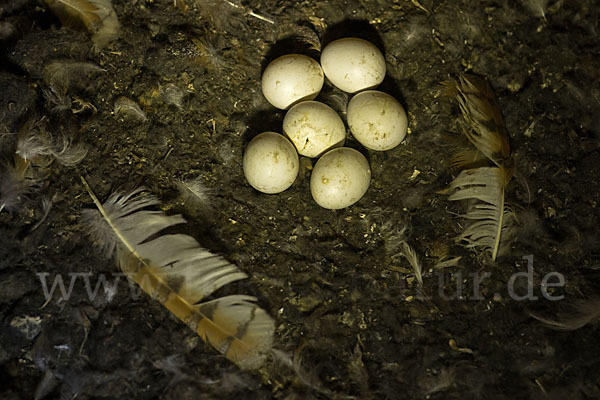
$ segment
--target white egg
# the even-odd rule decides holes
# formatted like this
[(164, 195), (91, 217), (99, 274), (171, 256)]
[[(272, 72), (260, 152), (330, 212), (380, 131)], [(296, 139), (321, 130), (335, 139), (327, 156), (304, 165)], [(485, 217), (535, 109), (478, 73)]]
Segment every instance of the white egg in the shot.
[(308, 157), (317, 157), (332, 148), (343, 145), (346, 137), (346, 129), (343, 122), (338, 114), (330, 107), (322, 103), (315, 101), (305, 101), (295, 105), (286, 113), (283, 123), (283, 130), (285, 135), (290, 139), (297, 149), (299, 154)]
[(368, 162), (364, 156), (356, 150), (345, 147), (334, 149), (328, 152), (319, 159), (314, 168), (311, 177), (310, 185), (312, 197), (321, 207), (329, 209), (339, 209), (347, 207), (358, 201), (366, 192), (369, 186), (371, 177), (371, 171)]
[(282, 192), (292, 185), (298, 175), (299, 165), (299, 160), (296, 151), (290, 141), (280, 134), (273, 132), (263, 132), (251, 140), (246, 149), (243, 158), (243, 168), (245, 176), (250, 185), (259, 191), (270, 194)]
[(321, 67), (318, 62), (308, 56), (297, 54), (289, 54), (277, 58), (270, 63), (265, 70), (262, 77), (262, 91), (266, 99), (274, 106), (280, 109), (286, 109), (298, 102), (304, 100), (312, 100), (318, 95), (323, 85), (324, 77)]
[(407, 132), (408, 121), (406, 112), (400, 103), (392, 96), (383, 92), (373, 90), (369, 90), (360, 93), (354, 96), (349, 103), (347, 110), (347, 119), (350, 130), (354, 137), (365, 147), (372, 150), (381, 151), (389, 150), (395, 147), (403, 141)]
[(320, 62), (326, 77), (330, 80), (333, 85), (342, 90), (349, 93), (355, 93), (361, 90), (375, 88), (383, 81), (386, 71), (386, 67), (385, 60), (380, 50), (373, 44), (365, 40), (357, 38), (343, 38), (332, 42), (325, 47), (322, 52)]

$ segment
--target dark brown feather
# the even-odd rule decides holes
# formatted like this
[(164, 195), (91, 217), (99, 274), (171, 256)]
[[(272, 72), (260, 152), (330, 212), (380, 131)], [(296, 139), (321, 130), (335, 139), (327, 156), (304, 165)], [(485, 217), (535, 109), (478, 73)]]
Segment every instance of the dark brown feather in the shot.
[(511, 156), (510, 143), (501, 110), (490, 84), (483, 78), (470, 74), (461, 74), (456, 84), (456, 95), (466, 126), (463, 132), (472, 144), (498, 166), (504, 166)]

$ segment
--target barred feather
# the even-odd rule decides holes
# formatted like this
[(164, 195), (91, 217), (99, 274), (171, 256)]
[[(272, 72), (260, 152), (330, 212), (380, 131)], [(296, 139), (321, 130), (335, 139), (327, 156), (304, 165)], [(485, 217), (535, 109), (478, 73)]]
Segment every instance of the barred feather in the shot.
[(240, 367), (246, 369), (256, 369), (262, 365), (272, 344), (274, 329), (274, 321), (264, 310), (255, 304), (256, 298), (244, 295), (232, 295), (204, 302), (199, 302), (223, 286), (248, 276), (219, 255), (213, 254), (200, 246), (193, 237), (181, 234), (159, 234), (166, 228), (185, 222), (182, 216), (167, 216), (163, 212), (145, 209), (160, 204), (155, 197), (142, 193), (143, 189), (139, 188), (127, 194), (115, 193), (103, 204), (99, 202), (83, 178), (82, 179), (99, 211), (89, 210), (82, 214), (90, 235), (110, 256), (116, 253), (120, 268), (147, 293), (160, 302), (204, 340)]

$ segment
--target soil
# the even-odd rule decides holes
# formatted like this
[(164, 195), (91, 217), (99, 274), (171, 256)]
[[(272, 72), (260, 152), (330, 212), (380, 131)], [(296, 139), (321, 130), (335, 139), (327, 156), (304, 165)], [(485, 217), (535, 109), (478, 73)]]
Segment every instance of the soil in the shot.
[[(530, 315), (554, 318), (581, 300), (593, 300), (600, 290), (600, 73), (599, 8), (594, 0), (385, 1), (369, 0), (321, 1), (113, 0), (122, 29), (118, 39), (97, 52), (87, 32), (64, 27), (44, 3), (33, 0), (7, 0), (0, 4), (0, 119), (3, 165), (13, 163), (14, 135), (28, 120), (38, 120), (53, 137), (65, 135), (88, 149), (85, 159), (70, 168), (57, 162), (35, 167), (36, 186), (13, 210), (0, 212), (0, 398), (5, 399), (309, 399), (313, 398), (462, 399), (600, 398), (600, 345), (595, 321), (569, 332), (551, 330)], [(388, 74), (380, 89), (395, 96), (409, 112), (409, 134), (403, 144), (387, 152), (368, 152), (349, 136), (347, 144), (366, 154), (372, 169), (372, 185), (358, 204), (336, 211), (321, 209), (311, 198), (309, 184), (313, 160), (302, 158), (300, 175), (291, 188), (276, 196), (259, 193), (245, 181), (241, 164), (244, 147), (253, 136), (265, 130), (280, 131), (284, 113), (268, 104), (260, 90), (261, 71), (276, 56), (297, 51), (318, 57), (318, 49), (335, 38), (358, 36), (377, 44), (385, 54)], [(189, 222), (178, 231), (194, 236), (203, 246), (226, 257), (250, 276), (234, 290), (255, 296), (275, 320), (275, 353), (259, 371), (244, 371), (220, 355), (151, 297), (133, 294), (126, 279), (90, 298), (85, 278), (94, 289), (103, 276), (112, 283), (119, 272), (115, 260), (106, 258), (92, 243), (79, 219), (80, 211), (94, 207), (79, 177), (84, 176), (102, 201), (112, 192), (143, 186), (161, 199), (163, 212), (183, 215)], [(468, 71), (487, 78), (493, 87), (505, 117), (517, 170), (505, 197), (520, 219), (517, 234), (506, 253), (493, 262), (453, 240), (464, 227), (463, 207), (440, 193), (456, 174), (448, 167), (452, 148), (444, 138), (460, 132), (460, 112), (454, 100), (439, 97), (440, 83)], [(53, 61), (90, 62), (103, 70), (74, 75), (68, 86), (69, 109), (58, 110), (43, 94), (50, 86), (42, 71)], [(181, 200), (175, 182), (196, 178), (206, 186), (210, 208)], [(348, 96), (326, 83), (319, 98), (343, 114)], [(406, 258), (398, 256), (402, 239), (413, 247), (423, 266), (422, 286)], [(46, 298), (43, 283), (52, 284), (58, 277), (74, 285), (69, 297), (58, 290)], [(144, 114), (114, 112), (122, 97), (137, 103)], [(460, 257), (457, 265), (439, 268), (438, 260)]]

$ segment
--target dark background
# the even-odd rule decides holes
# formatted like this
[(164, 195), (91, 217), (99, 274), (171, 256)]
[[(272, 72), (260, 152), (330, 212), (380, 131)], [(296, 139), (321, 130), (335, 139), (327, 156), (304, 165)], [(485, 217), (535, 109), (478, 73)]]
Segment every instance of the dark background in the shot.
[[(530, 398), (600, 399), (597, 325), (591, 324), (569, 333), (550, 330), (531, 317), (530, 313), (552, 317), (578, 299), (588, 299), (599, 293), (599, 183), (600, 170), (599, 10), (595, 1), (238, 1), (155, 0), (112, 2), (122, 26), (121, 37), (100, 52), (94, 52), (88, 33), (65, 28), (43, 3), (30, 0), (0, 2), (0, 132), (17, 132), (27, 120), (40, 120), (52, 135), (66, 135), (89, 149), (86, 158), (74, 168), (55, 163), (34, 169), (38, 178), (34, 191), (13, 212), (0, 212), (0, 397), (4, 399), (282, 399), (334, 398), (529, 399)], [(280, 131), (284, 113), (267, 104), (260, 91), (260, 73), (272, 58), (295, 50), (318, 56), (318, 47), (338, 37), (357, 36), (371, 40), (383, 50), (389, 71), (381, 89), (396, 96), (408, 110), (410, 131), (405, 144), (384, 153), (366, 152), (373, 172), (370, 191), (355, 205), (337, 212), (319, 208), (309, 196), (310, 160), (303, 160), (298, 181), (281, 195), (264, 195), (253, 190), (243, 178), (241, 158), (248, 139), (265, 129)], [(69, 299), (63, 299), (58, 290), (47, 303), (38, 273), (46, 273), (49, 284), (60, 275), (67, 285), (72, 273), (87, 273), (93, 288), (102, 274), (111, 280), (118, 271), (115, 261), (106, 258), (91, 243), (79, 219), (80, 211), (93, 206), (78, 177), (82, 174), (102, 200), (113, 191), (144, 185), (161, 199), (165, 213), (182, 213), (190, 223), (179, 230), (195, 237), (208, 249), (221, 253), (251, 276), (231, 290), (255, 295), (276, 321), (275, 347), (295, 360), (292, 368), (285, 367), (281, 356), (254, 373), (241, 371), (204, 343), (158, 303), (144, 295), (131, 297), (130, 287), (123, 277), (112, 294), (101, 290), (93, 300), (88, 297), (82, 275), (76, 279)], [(451, 147), (444, 138), (450, 132), (459, 132), (458, 109), (451, 100), (436, 97), (440, 82), (467, 71), (487, 77), (494, 88), (506, 120), (517, 168), (506, 197), (521, 221), (517, 236), (505, 255), (492, 264), (452, 240), (464, 225), (461, 206), (447, 201), (439, 192), (454, 176), (448, 165)], [(89, 61), (105, 71), (75, 77), (68, 91), (76, 112), (81, 107), (76, 99), (94, 105), (75, 114), (72, 110), (57, 111), (44, 97), (43, 67), (55, 60)], [(534, 255), (533, 287), (538, 300), (515, 301), (508, 296), (508, 282), (515, 272), (527, 271), (526, 255)], [(181, 200), (174, 181), (199, 177), (209, 191), (210, 209)], [(420, 289), (408, 262), (398, 255), (398, 242), (404, 237), (422, 259), (425, 284)], [(540, 297), (540, 281), (550, 272), (562, 273), (567, 283), (553, 294), (566, 297), (554, 303)], [(115, 114), (115, 101), (124, 96), (139, 104), (147, 119)], [(319, 99), (342, 111), (348, 96), (326, 85)], [(462, 256), (458, 266), (435, 270), (440, 255)], [(2, 163), (12, 163), (12, 135), (3, 135)], [(480, 284), (481, 299), (472, 299), (473, 273), (490, 273)], [(451, 296), (460, 282), (464, 283), (463, 297)], [(527, 292), (525, 280), (518, 280), (517, 293)], [(43, 200), (52, 202), (44, 220)]]

